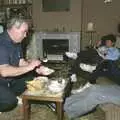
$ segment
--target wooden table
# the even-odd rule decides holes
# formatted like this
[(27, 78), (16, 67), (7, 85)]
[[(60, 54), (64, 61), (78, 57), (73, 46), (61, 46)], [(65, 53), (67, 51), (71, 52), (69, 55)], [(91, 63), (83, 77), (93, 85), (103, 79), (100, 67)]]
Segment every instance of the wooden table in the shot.
[(71, 86), (70, 88), (71, 84), (70, 81), (68, 81), (64, 90), (61, 94), (52, 95), (48, 94), (50, 95), (42, 94), (34, 95), (28, 94), (28, 93), (27, 89), (22, 95), (23, 107), (24, 120), (29, 120), (30, 118), (31, 103), (29, 102), (30, 100), (39, 101), (44, 101), (55, 102), (56, 104), (56, 111), (58, 119), (59, 120), (63, 120), (63, 116), (64, 112), (63, 111), (63, 107), (64, 101), (66, 96), (69, 95), (70, 90)]

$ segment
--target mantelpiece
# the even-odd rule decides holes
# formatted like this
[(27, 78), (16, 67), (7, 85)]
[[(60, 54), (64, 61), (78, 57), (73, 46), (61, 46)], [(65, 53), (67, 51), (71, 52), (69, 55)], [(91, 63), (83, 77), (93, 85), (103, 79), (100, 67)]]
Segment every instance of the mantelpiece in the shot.
[(38, 32), (34, 33), (34, 35), (29, 47), (31, 52), (30, 53), (35, 57), (39, 58), (48, 57), (49, 60), (61, 60), (63, 59), (63, 55), (66, 51), (73, 52), (79, 52), (80, 50), (80, 32)]

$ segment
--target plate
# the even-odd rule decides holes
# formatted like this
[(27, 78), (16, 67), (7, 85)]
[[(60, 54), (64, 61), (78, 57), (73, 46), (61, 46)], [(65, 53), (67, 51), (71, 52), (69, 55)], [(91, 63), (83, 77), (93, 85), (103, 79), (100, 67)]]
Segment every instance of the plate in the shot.
[(53, 73), (54, 71), (54, 70), (47, 67), (44, 67), (43, 74), (45, 75), (49, 75)]
[(55, 93), (62, 92), (64, 90), (65, 84), (58, 83), (58, 81), (51, 81), (49, 85), (48, 86), (48, 90)]
[(53, 85), (49, 85), (48, 87), (49, 91), (56, 93), (61, 92), (63, 91), (64, 87), (57, 86)]
[(40, 68), (37, 68), (37, 73), (44, 75), (46, 75), (46, 76), (51, 74), (56, 71), (52, 69), (44, 66), (40, 66)]

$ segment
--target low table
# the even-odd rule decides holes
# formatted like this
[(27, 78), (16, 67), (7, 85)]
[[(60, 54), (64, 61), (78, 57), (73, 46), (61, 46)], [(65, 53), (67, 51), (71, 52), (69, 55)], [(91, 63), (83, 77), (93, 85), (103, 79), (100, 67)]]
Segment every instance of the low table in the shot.
[(70, 92), (71, 85), (70, 81), (67, 81), (66, 85), (63, 92), (55, 94), (46, 94), (48, 93), (44, 94), (45, 93), (41, 94), (43, 93), (37, 94), (30, 94), (28, 90), (27, 90), (22, 94), (23, 108), (24, 120), (29, 120), (30, 118), (31, 103), (28, 101), (32, 100), (36, 101), (40, 101), (43, 102), (41, 101), (55, 102), (56, 104), (56, 111), (58, 119), (59, 120), (63, 120), (63, 113), (64, 115), (63, 108), (64, 101), (66, 97), (67, 96), (68, 96)]

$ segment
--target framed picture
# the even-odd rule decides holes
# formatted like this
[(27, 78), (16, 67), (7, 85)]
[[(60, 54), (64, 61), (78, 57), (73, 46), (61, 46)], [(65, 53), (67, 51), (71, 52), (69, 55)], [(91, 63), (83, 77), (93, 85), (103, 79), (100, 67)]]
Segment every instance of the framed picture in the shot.
[(70, 0), (42, 0), (42, 11), (45, 12), (51, 12), (54, 11), (52, 12), (57, 11), (69, 11), (70, 9)]

